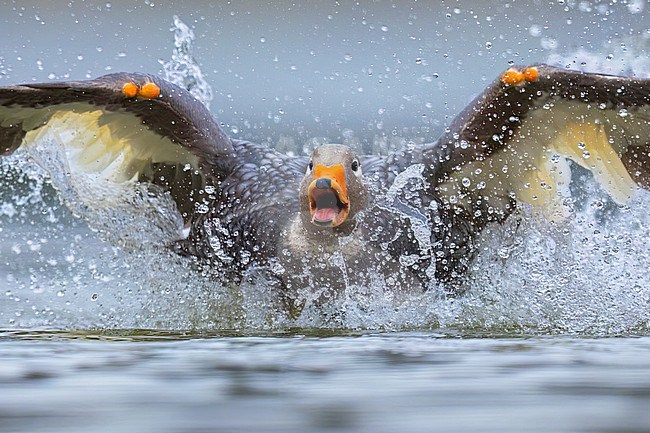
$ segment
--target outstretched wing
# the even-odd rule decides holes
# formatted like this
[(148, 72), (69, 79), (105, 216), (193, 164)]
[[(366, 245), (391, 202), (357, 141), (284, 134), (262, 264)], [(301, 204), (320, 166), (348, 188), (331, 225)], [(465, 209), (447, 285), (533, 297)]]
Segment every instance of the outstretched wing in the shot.
[(429, 179), (434, 179), (438, 194), (452, 207), (461, 207), (482, 222), (502, 218), (512, 211), (514, 201), (522, 201), (540, 207), (552, 218), (565, 214), (562, 198), (570, 180), (569, 159), (589, 170), (616, 202), (623, 203), (633, 195), (637, 187), (650, 188), (650, 79), (628, 78), (564, 70), (545, 65), (538, 65), (528, 68), (508, 70), (479, 96), (457, 117), (438, 143), (423, 153), (430, 169)]
[(92, 219), (102, 219), (98, 226), (102, 226), (107, 219), (114, 223), (119, 219), (119, 211), (157, 213), (154, 219), (141, 218), (143, 227), (133, 227), (129, 221), (122, 222), (133, 231), (159, 223), (161, 230), (171, 237), (183, 237), (184, 226), (193, 216), (202, 199), (203, 187), (209, 179), (226, 175), (233, 163), (233, 146), (204, 106), (183, 89), (152, 75), (117, 73), (86, 81), (19, 85), (0, 88), (0, 155), (7, 155), (20, 148), (50, 173), (54, 185), (59, 189), (74, 211)]

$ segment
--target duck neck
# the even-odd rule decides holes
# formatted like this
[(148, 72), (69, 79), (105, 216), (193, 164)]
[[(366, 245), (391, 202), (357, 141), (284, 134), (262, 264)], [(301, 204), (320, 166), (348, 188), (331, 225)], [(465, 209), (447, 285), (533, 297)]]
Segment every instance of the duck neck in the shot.
[(343, 226), (331, 228), (324, 228), (316, 226), (309, 221), (305, 221), (305, 219), (297, 216), (292, 222), (288, 231), (288, 243), (291, 250), (304, 253), (313, 252), (333, 252), (339, 249), (339, 238), (348, 236), (353, 232), (356, 227), (356, 220), (351, 221)]

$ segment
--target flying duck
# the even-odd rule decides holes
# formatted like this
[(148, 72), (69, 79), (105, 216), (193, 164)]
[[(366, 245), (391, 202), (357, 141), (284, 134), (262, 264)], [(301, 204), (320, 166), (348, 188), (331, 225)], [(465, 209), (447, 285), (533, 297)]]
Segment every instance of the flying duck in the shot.
[(650, 80), (571, 71), (541, 64), (508, 69), (460, 113), (436, 142), (410, 146), (384, 156), (359, 155), (347, 146), (332, 144), (316, 148), (310, 157), (285, 155), (268, 146), (229, 138), (208, 110), (186, 90), (150, 74), (115, 73), (92, 80), (0, 87), (0, 155), (8, 155), (20, 148), (48, 172), (67, 205), (110, 239), (129, 246), (156, 242), (215, 270), (228, 281), (238, 281), (251, 269), (265, 268), (281, 282), (282, 291), (296, 303), (300, 293), (320, 299), (334, 297), (350, 285), (360, 285), (379, 280), (399, 290), (423, 290), (440, 285), (455, 293), (476, 249), (477, 236), (489, 225), (503, 222), (522, 204), (531, 205), (553, 220), (567, 215), (566, 191), (571, 180), (569, 160), (587, 169), (617, 203), (625, 203), (639, 187), (650, 188)]

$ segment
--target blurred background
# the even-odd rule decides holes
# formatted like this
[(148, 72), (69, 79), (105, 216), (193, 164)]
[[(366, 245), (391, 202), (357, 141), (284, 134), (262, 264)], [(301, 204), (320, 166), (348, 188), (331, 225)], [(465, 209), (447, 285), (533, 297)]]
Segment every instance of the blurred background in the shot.
[(160, 61), (170, 59), (174, 43), (170, 30), (175, 14), (195, 31), (194, 54), (215, 94), (211, 109), (232, 137), (268, 142), (285, 150), (300, 150), (302, 145), (322, 141), (347, 142), (373, 152), (378, 139), (393, 147), (402, 143), (396, 137), (420, 141), (434, 141), (455, 114), (509, 65), (550, 61), (567, 67), (623, 73), (633, 72), (631, 49), (647, 54), (650, 26), (646, 0), (609, 1), (541, 0), (488, 2), (472, 0), (430, 1), (320, 2), (264, 1), (190, 1), (186, 2), (128, 1), (39, 1), (0, 2), (0, 86), (21, 82), (90, 78), (116, 71), (162, 72)]

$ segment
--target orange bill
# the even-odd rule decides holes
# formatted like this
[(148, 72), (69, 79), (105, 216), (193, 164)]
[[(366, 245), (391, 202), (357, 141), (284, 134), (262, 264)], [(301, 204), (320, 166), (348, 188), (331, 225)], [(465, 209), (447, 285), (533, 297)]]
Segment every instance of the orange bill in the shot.
[(340, 225), (346, 220), (349, 213), (349, 201), (345, 179), (345, 172), (342, 164), (338, 164), (331, 166), (316, 164), (314, 168), (314, 179), (309, 186), (308, 190), (308, 194), (310, 202), (310, 210), (312, 218), (312, 223), (325, 227), (335, 227)]

